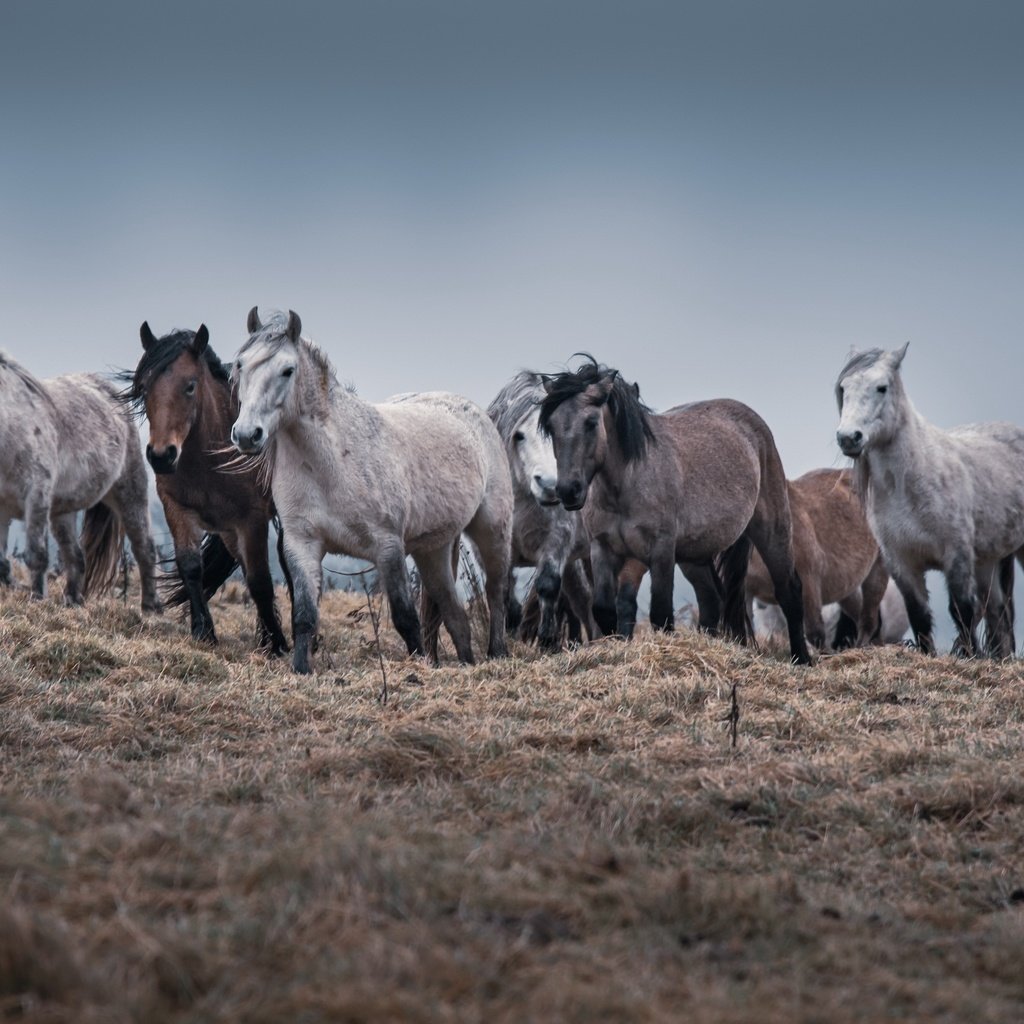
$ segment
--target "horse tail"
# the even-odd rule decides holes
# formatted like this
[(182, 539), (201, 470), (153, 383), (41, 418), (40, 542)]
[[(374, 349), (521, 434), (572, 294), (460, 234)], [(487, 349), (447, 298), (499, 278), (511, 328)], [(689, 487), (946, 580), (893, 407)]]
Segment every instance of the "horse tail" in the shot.
[(87, 597), (92, 593), (102, 593), (111, 589), (115, 583), (122, 557), (125, 532), (121, 517), (108, 505), (100, 503), (92, 506), (85, 512), (80, 540), (85, 560), (85, 572), (83, 586), (83, 597)]
[(714, 568), (720, 579), (724, 596), (723, 622), (726, 629), (732, 634), (733, 638), (745, 643), (753, 637), (753, 628), (748, 611), (746, 596), (746, 578), (750, 559), (751, 541), (744, 535), (717, 556), (714, 561)]
[[(208, 599), (227, 581), (239, 564), (218, 534), (208, 533), (203, 538), (200, 550), (202, 569), (202, 589), (204, 597)], [(188, 591), (178, 571), (167, 574), (161, 595), (166, 605), (175, 606), (186, 604), (189, 600)]]

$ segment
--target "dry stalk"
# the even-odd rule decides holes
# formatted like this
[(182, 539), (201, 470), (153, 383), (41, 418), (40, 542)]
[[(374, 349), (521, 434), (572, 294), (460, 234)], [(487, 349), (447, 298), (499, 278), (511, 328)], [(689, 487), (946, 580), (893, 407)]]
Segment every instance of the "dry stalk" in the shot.
[(738, 725), (740, 718), (740, 711), (738, 699), (738, 684), (734, 682), (731, 689), (730, 704), (730, 708), (728, 714), (721, 719), (728, 723), (730, 736), (730, 745), (734, 750), (737, 745), (737, 737)]

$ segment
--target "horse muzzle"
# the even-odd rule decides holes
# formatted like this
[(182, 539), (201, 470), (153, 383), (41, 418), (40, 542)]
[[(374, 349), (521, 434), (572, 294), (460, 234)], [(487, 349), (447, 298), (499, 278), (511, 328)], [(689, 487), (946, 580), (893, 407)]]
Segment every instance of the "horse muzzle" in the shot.
[(257, 426), (249, 429), (239, 429), (236, 423), (231, 429), (231, 441), (240, 452), (247, 454), (254, 454), (262, 448), (267, 438), (261, 426)]
[(179, 456), (179, 449), (174, 445), (169, 445), (161, 451), (155, 450), (151, 444), (146, 446), (146, 458), (156, 474), (167, 475), (174, 473)]
[(556, 506), (560, 504), (560, 499), (558, 495), (557, 488), (554, 483), (535, 475), (531, 484), (531, 492), (534, 498), (541, 506), (546, 507)]
[(848, 433), (842, 432), (837, 432), (837, 443), (843, 455), (853, 458), (859, 457), (863, 452), (866, 441), (863, 434), (859, 429)]
[(571, 511), (577, 511), (583, 508), (586, 500), (586, 489), (581, 481), (574, 481), (566, 484), (559, 484), (557, 488), (558, 497), (565, 509)]

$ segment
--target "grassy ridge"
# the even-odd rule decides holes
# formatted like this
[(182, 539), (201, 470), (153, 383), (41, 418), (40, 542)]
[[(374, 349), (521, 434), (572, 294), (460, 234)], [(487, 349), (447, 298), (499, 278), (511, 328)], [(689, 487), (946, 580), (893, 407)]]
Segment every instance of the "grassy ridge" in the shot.
[[(1019, 1020), (1024, 1000), (1024, 702), (1020, 666), (923, 658), (901, 649), (845, 653), (809, 669), (691, 634), (604, 643), (545, 659), (519, 646), (508, 661), (435, 670), (405, 658), (389, 626), (381, 634), (390, 688), (386, 705), (366, 602), (337, 592), (326, 597), (320, 673), (303, 679), (249, 652), (256, 618), (235, 588), (213, 606), (222, 646), (216, 651), (195, 647), (177, 618), (147, 618), (113, 598), (73, 611), (14, 592), (0, 593), (0, 1015), (20, 1020), (81, 1021), (670, 1021)], [(737, 682), (741, 715), (735, 751), (724, 720)]]

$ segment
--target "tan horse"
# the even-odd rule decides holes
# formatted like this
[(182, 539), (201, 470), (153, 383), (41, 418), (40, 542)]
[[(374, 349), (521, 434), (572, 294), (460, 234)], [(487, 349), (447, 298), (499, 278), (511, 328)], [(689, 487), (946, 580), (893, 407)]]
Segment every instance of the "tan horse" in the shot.
[[(788, 483), (796, 567), (803, 586), (804, 618), (807, 641), (821, 649), (829, 646), (821, 610), (824, 604), (837, 603), (857, 624), (856, 645), (861, 646), (872, 642), (879, 630), (879, 608), (888, 583), (888, 576), (848, 470), (822, 469), (812, 471)], [(752, 553), (747, 576), (747, 595), (768, 604), (776, 603), (772, 581), (763, 560), (755, 549)]]
[[(26, 531), (26, 560), (35, 597), (44, 597), (48, 561), (47, 526), (52, 526), (66, 574), (65, 603), (80, 604), (89, 594), (109, 588), (115, 580), (126, 532), (140, 572), (143, 610), (156, 611), (161, 607), (155, 589), (155, 553), (151, 537), (147, 477), (139, 439), (132, 417), (121, 406), (111, 386), (94, 374), (76, 374), (40, 381), (6, 354), (0, 353), (0, 583), (10, 583), (10, 567), (6, 555), (10, 520), (23, 519)], [(76, 513), (85, 510), (80, 544), (76, 529)]]

